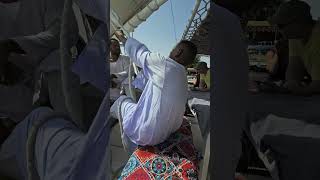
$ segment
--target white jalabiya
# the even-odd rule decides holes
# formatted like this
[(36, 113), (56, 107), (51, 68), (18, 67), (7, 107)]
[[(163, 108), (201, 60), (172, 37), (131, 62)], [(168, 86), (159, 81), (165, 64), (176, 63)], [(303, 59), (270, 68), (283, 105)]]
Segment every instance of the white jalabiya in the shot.
[[(181, 126), (187, 100), (187, 79), (185, 67), (172, 60), (157, 53), (153, 53), (148, 50), (146, 46), (142, 44), (133, 38), (129, 38), (125, 45), (126, 54), (131, 58), (136, 65), (142, 68), (142, 72), (135, 81), (134, 84), (138, 88), (143, 89), (142, 95), (137, 103), (134, 103), (130, 101), (124, 101), (121, 105), (121, 113), (123, 120), (123, 128), (124, 132), (130, 139), (134, 143), (140, 145), (154, 145), (163, 142), (167, 137)], [(111, 107), (111, 112), (114, 110)]]

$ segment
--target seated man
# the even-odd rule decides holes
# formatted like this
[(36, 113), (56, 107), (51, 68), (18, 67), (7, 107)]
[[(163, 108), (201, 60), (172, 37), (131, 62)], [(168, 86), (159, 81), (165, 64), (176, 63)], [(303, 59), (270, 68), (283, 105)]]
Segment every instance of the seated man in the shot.
[[(82, 131), (69, 120), (65, 117), (54, 112), (50, 108), (42, 107), (38, 108), (33, 111), (22, 121), (18, 124), (3, 144), (0, 144), (0, 176), (6, 176), (14, 179), (65, 180), (111, 179), (110, 145), (109, 141), (111, 129), (113, 125), (113, 121), (108, 116), (109, 100), (109, 96), (106, 95), (94, 120), (87, 134)], [(156, 146), (139, 147), (132, 155), (122, 172), (121, 179), (152, 179), (157, 177), (159, 171), (161, 177), (179, 177), (186, 180), (192, 177), (197, 177), (198, 172), (198, 156), (192, 141), (192, 134), (190, 124), (184, 120), (180, 128), (162, 143)], [(7, 133), (0, 132), (0, 136), (7, 136)], [(0, 123), (0, 131), (3, 127)], [(164, 161), (166, 166), (162, 166)], [(147, 167), (148, 169), (144, 169), (141, 167)]]
[(272, 49), (268, 51), (267, 52), (265, 55), (267, 64), (266, 68), (269, 73), (272, 74), (276, 71), (276, 66), (278, 62), (278, 55), (276, 51), (277, 50)]
[(196, 69), (197, 71), (200, 75), (199, 90), (202, 91), (209, 91), (210, 89), (210, 70), (207, 66), (207, 63), (205, 62), (199, 62), (197, 65)]
[(273, 81), (285, 81), (285, 77), (289, 59), (288, 52), (289, 52), (288, 45), (288, 41), (284, 39), (277, 42), (275, 46), (275, 49), (271, 49), (271, 50), (267, 52), (266, 56), (267, 64), (267, 69), (269, 73), (269, 75), (268, 80)]
[[(320, 45), (320, 25), (313, 20), (310, 11), (310, 6), (306, 3), (302, 1), (296, 0), (292, 0), (281, 5), (276, 15), (271, 19), (271, 23), (278, 25), (279, 28), (283, 35), (289, 39), (289, 62), (286, 74), (287, 84), (289, 90), (294, 93), (300, 95), (305, 95), (320, 94), (320, 53), (319, 49)], [(303, 84), (304, 78), (308, 76), (308, 73), (311, 77), (311, 83), (307, 84)]]
[[(10, 135), (0, 147), (0, 174), (17, 179), (32, 179), (51, 180), (56, 179), (65, 180), (110, 179), (110, 145), (109, 140), (111, 129), (114, 123), (110, 120), (107, 109), (109, 108), (109, 96), (106, 95), (92, 124), (88, 132), (84, 133), (67, 118), (62, 115), (55, 112), (48, 108), (42, 107), (35, 110), (31, 113), (22, 121), (18, 124)], [(144, 173), (145, 177), (156, 177), (158, 172), (167, 171), (161, 175), (176, 177), (179, 176), (183, 179), (190, 179), (190, 177), (197, 177), (197, 156), (194, 145), (192, 143), (192, 136), (190, 126), (183, 118), (184, 106), (186, 99), (187, 84), (184, 67), (171, 59), (160, 59), (161, 61), (155, 61), (147, 58), (148, 61), (140, 61), (139, 65), (144, 68), (144, 73), (151, 81), (147, 82), (145, 90), (143, 95), (139, 102), (143, 102), (150, 100), (155, 100), (155, 103), (151, 105), (154, 110), (147, 114), (158, 119), (152, 119), (158, 129), (166, 129), (167, 131), (154, 131), (150, 134), (142, 134), (143, 139), (136, 144), (159, 144), (154, 148), (149, 146), (139, 147), (133, 154), (122, 174), (123, 179), (131, 179), (126, 172), (133, 170), (129, 175), (135, 174), (135, 180), (138, 175), (141, 179), (141, 166), (130, 166), (132, 161), (137, 159), (133, 156), (142, 154), (150, 160), (140, 158), (136, 164), (143, 163), (147, 163), (151, 169)], [(167, 82), (167, 77), (159, 72), (153, 74), (155, 67), (159, 67), (163, 61), (166, 62), (168, 75), (176, 80), (176, 85), (186, 85), (177, 90), (183, 90), (172, 94), (178, 86), (162, 86), (162, 89), (167, 91), (159, 93), (161, 82)], [(172, 53), (171, 57), (175, 58), (179, 62), (188, 64), (190, 59), (185, 62), (180, 58), (193, 57), (196, 53), (196, 49), (192, 49), (193, 54), (184, 51), (191, 46), (188, 42), (181, 42)], [(156, 104), (159, 100), (153, 98), (157, 93), (163, 96), (176, 100), (168, 103), (169, 99), (162, 99), (166, 106), (164, 111), (168, 116), (159, 118)], [(128, 107), (136, 106), (135, 110), (139, 110), (139, 104), (125, 102), (122, 108), (129, 112)], [(155, 126), (144, 123), (149, 121), (145, 121), (140, 123), (143, 130), (155, 129)], [(152, 89), (150, 87), (153, 83), (155, 79), (160, 80)], [(163, 169), (161, 165), (165, 160), (168, 169)], [(151, 141), (145, 142), (147, 135), (152, 137)], [(132, 41), (138, 43), (133, 39), (129, 39), (128, 42)], [(137, 122), (142, 119), (133, 119)], [(162, 139), (159, 135), (166, 136)], [(135, 47), (130, 53), (133, 54)], [(160, 79), (161, 75), (166, 78)], [(173, 132), (168, 132), (168, 128)], [(152, 57), (161, 57), (156, 55)], [(170, 93), (166, 92), (171, 89)], [(140, 113), (145, 116), (145, 113)]]
[(116, 31), (117, 38), (125, 44), (125, 51), (137, 66), (142, 67), (142, 73), (138, 75), (134, 83), (138, 87), (143, 91), (138, 103), (134, 103), (131, 99), (125, 96), (121, 96), (111, 107), (110, 111), (115, 118), (118, 118), (123, 125), (124, 136), (127, 136), (130, 142), (134, 144), (143, 146), (148, 145), (155, 145), (160, 143), (167, 139), (171, 133), (175, 132), (181, 126), (185, 109), (185, 105), (187, 101), (187, 85), (186, 66), (193, 62), (197, 53), (197, 49), (195, 45), (189, 41), (180, 41), (171, 52), (168, 58), (159, 54), (150, 52), (143, 44), (132, 38), (126, 39), (121, 31)]
[(130, 60), (128, 56), (121, 55), (121, 51), (119, 41), (115, 39), (111, 39), (110, 52), (110, 74), (112, 79), (111, 81), (110, 96), (111, 100), (115, 100), (120, 97), (121, 87), (123, 84), (127, 83), (128, 73), (129, 68), (130, 64)]

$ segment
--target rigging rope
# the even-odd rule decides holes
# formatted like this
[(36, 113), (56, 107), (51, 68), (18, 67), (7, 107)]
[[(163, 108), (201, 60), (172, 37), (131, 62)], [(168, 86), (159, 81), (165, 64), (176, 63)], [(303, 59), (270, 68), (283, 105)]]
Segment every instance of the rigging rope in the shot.
[(176, 30), (175, 19), (173, 9), (173, 5), (172, 0), (168, 0), (170, 1), (171, 12), (171, 15), (173, 23), (173, 26), (175, 38), (175, 39), (177, 43), (177, 35)]

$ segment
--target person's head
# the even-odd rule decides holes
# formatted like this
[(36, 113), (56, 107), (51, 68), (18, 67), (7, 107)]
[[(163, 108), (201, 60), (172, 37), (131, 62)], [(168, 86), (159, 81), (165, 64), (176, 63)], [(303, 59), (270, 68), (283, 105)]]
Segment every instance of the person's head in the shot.
[(271, 49), (267, 51), (265, 55), (267, 59), (269, 59), (273, 58), (276, 53), (277, 52), (273, 49)]
[(298, 0), (291, 0), (291, 1), (281, 4), (276, 14), (269, 20), (271, 24), (277, 25), (278, 26), (280, 31), (286, 38), (291, 39), (304, 39), (308, 38), (309, 35), (313, 26), (313, 21), (312, 16), (310, 12), (310, 6), (305, 2)]
[(184, 66), (187, 66), (193, 63), (197, 54), (197, 48), (195, 44), (190, 41), (184, 40), (182, 40), (177, 44), (171, 52), (169, 56), (170, 58), (174, 60), (180, 64)]
[(207, 67), (207, 63), (205, 62), (198, 62), (198, 63), (195, 68), (199, 74), (206, 74), (209, 68)]
[(119, 41), (113, 38), (111, 39), (110, 40), (110, 55), (112, 60), (115, 61), (119, 58), (121, 52), (120, 45)]

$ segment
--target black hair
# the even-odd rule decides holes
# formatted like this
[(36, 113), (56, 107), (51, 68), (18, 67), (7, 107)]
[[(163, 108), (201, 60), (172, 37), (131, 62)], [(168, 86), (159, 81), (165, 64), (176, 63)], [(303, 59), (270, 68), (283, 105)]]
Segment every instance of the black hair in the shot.
[(195, 56), (196, 56), (197, 52), (197, 46), (192, 42), (187, 40), (183, 40), (178, 43), (181, 45), (185, 45), (188, 49), (190, 53), (191, 54)]
[(117, 40), (118, 39), (112, 38), (111, 37), (110, 42), (113, 41), (115, 41), (119, 43), (119, 41)]

